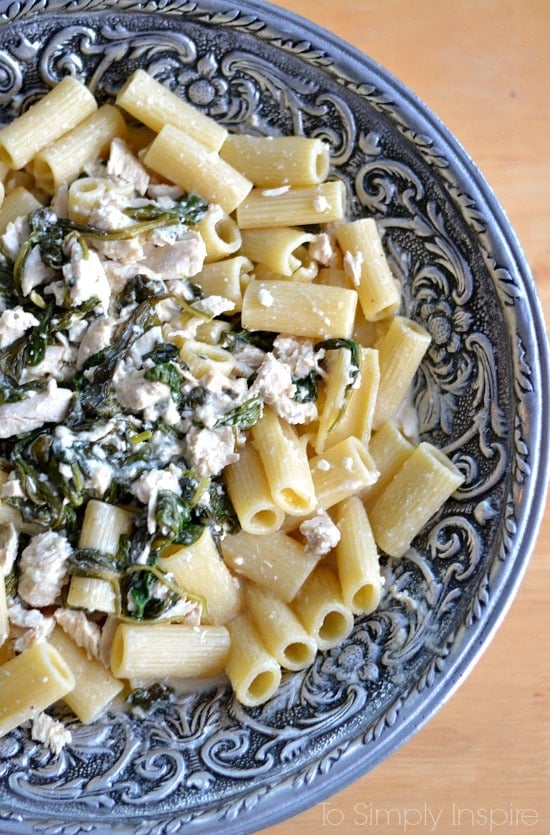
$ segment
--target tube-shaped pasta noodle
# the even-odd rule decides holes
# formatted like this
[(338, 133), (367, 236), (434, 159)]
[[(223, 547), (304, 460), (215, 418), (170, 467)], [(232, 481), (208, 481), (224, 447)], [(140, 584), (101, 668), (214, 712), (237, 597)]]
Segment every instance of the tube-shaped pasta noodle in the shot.
[(298, 260), (299, 264), (292, 274), (293, 281), (308, 282), (313, 282), (317, 277), (319, 270), (319, 266), (317, 261), (311, 254), (309, 246), (304, 245), (296, 249), (293, 256)]
[(40, 150), (64, 134), (97, 109), (97, 103), (92, 93), (79, 81), (71, 76), (66, 76), (45, 95), (8, 125), (0, 130), (0, 160), (6, 162), (13, 169), (19, 169), (27, 165)]
[(109, 670), (98, 660), (88, 658), (85, 651), (80, 648), (58, 625), (47, 641), (57, 650), (66, 663), (75, 679), (75, 688), (62, 698), (83, 724), (91, 723), (102, 714), (122, 690), (124, 686), (123, 682), (113, 676)]
[[(83, 177), (73, 181), (69, 186), (68, 195), (68, 211), (69, 219), (77, 223), (86, 224), (89, 220), (92, 212), (98, 208), (112, 190), (113, 186), (103, 178), (89, 177)], [(133, 186), (127, 185), (128, 199), (133, 194)], [(123, 185), (118, 183), (116, 191), (120, 194)]]
[(224, 478), (228, 494), (243, 530), (252, 534), (263, 535), (271, 533), (279, 528), (284, 519), (284, 511), (274, 502), (260, 457), (252, 444), (248, 443), (242, 448), (238, 461), (225, 468)]
[(203, 239), (206, 249), (205, 264), (211, 264), (231, 255), (240, 249), (242, 241), (241, 233), (234, 219), (222, 210), (220, 206), (215, 205), (209, 207), (204, 217), (194, 227)]
[(38, 642), (4, 664), (0, 668), (0, 737), (1, 737), (66, 696), (75, 686), (75, 679), (67, 664), (55, 648), (46, 642)]
[(86, 164), (95, 160), (98, 156), (107, 153), (111, 140), (117, 137), (124, 138), (127, 133), (126, 125), (121, 113), (116, 107), (106, 104), (93, 113), (67, 133), (41, 150), (33, 159), (32, 170), (38, 187), (51, 195), (64, 183), (70, 183), (83, 171)]
[(205, 264), (202, 271), (192, 280), (202, 288), (206, 296), (213, 295), (221, 295), (235, 303), (234, 312), (241, 312), (242, 306), (243, 289), (249, 281), (248, 274), (253, 270), (253, 264), (249, 259), (239, 255), (228, 259)]
[(187, 365), (192, 374), (198, 379), (204, 375), (212, 372), (214, 367), (218, 373), (229, 375), (235, 366), (235, 360), (231, 353), (217, 345), (213, 345), (193, 339), (185, 339), (180, 350), (180, 357)]
[(207, 678), (217, 675), (223, 671), (228, 655), (230, 640), (228, 630), (223, 626), (202, 625), (194, 626), (177, 623), (167, 624), (120, 623), (115, 632), (111, 649), (111, 668), (114, 675), (121, 678), (138, 678), (159, 680), (165, 677), (182, 678)]
[(310, 187), (270, 190), (254, 189), (238, 204), (236, 216), (239, 227), (243, 229), (266, 227), (299, 226), (340, 221), (344, 218), (346, 209), (345, 202), (345, 186), (341, 180), (324, 182)]
[(246, 600), (250, 615), (264, 645), (269, 653), (273, 655), (283, 668), (295, 671), (305, 668), (313, 662), (317, 649), (316, 643), (306, 631), (290, 607), (278, 597), (275, 592), (251, 583), (246, 585)]
[[(196, 333), (198, 341), (211, 346), (218, 345), (222, 341), (224, 334), (231, 330), (231, 322), (219, 319), (213, 319), (208, 322), (205, 322), (198, 326)], [(172, 338), (176, 345), (176, 335), (174, 334)]]
[(286, 513), (293, 515), (306, 515), (316, 507), (316, 497), (304, 440), (299, 437), (294, 427), (279, 418), (277, 414), (272, 408), (265, 406), (262, 417), (252, 428), (251, 433), (254, 444), (259, 454), (274, 502)]
[(327, 438), (337, 425), (342, 415), (347, 391), (350, 385), (351, 367), (351, 355), (349, 350), (345, 348), (339, 348), (338, 350), (329, 352), (326, 361), (328, 365), (328, 372), (324, 387), (324, 395), (322, 407), (320, 410), (317, 433), (315, 444), (315, 453), (320, 454), (328, 443), (329, 446), (333, 438)]
[(319, 650), (327, 650), (342, 643), (351, 632), (353, 628), (353, 614), (345, 604), (342, 596), (338, 579), (333, 569), (328, 565), (320, 564), (313, 571), (302, 586), (292, 604), (292, 608), (306, 630), (314, 639)]
[(310, 460), (310, 465), (319, 508), (327, 509), (352, 495), (357, 494), (376, 481), (378, 474), (373, 460), (367, 449), (357, 437), (350, 437), (332, 446)]
[(335, 521), (342, 534), (335, 550), (338, 574), (344, 603), (355, 614), (368, 614), (375, 610), (380, 600), (382, 582), (379, 564), (379, 555), (365, 507), (359, 497), (352, 496), (341, 503), (334, 509)]
[(383, 423), (372, 435), (368, 448), (379, 474), (377, 481), (362, 492), (362, 498), (372, 502), (377, 494), (381, 492), (406, 460), (413, 452), (415, 447), (398, 428), (394, 421), (389, 420)]
[(226, 536), (221, 544), (224, 561), (235, 572), (268, 589), (276, 589), (278, 597), (287, 603), (292, 601), (301, 586), (321, 558), (317, 554), (307, 551), (303, 545), (281, 531), (277, 531), (267, 536), (257, 536), (241, 531), (235, 534)]
[(120, 90), (116, 98), (116, 104), (157, 133), (168, 123), (187, 133), (206, 147), (213, 151), (218, 151), (226, 139), (227, 131), (221, 124), (186, 102), (143, 70), (139, 69), (133, 73)]
[(71, 607), (112, 614), (116, 612), (116, 596), (115, 591), (108, 581), (100, 578), (72, 575), (67, 595), (67, 605)]
[[(87, 503), (79, 539), (79, 548), (92, 548), (114, 556), (117, 552), (121, 535), (130, 534), (132, 526), (132, 515), (125, 509), (93, 499)], [(112, 613), (116, 611), (115, 592), (108, 580), (91, 577), (72, 575), (67, 595), (67, 604), (75, 608)]]
[(231, 214), (247, 195), (252, 187), (251, 183), (236, 170), (231, 167), (215, 153), (182, 131), (167, 123), (151, 144), (143, 160), (145, 165), (174, 183), (187, 192), (196, 193), (208, 202), (219, 204), (225, 213)]
[(7, 194), (0, 208), (0, 234), (4, 233), (9, 223), (15, 221), (17, 217), (23, 216), (42, 207), (42, 205), (36, 197), (29, 190), (22, 186), (17, 186), (14, 190)]
[(371, 321), (386, 318), (396, 312), (400, 302), (400, 294), (396, 280), (389, 267), (383, 248), (379, 232), (374, 218), (361, 218), (341, 225), (336, 231), (336, 237), (344, 253), (344, 264), (353, 285), (357, 289), (362, 310), (366, 320)]
[(443, 504), (464, 481), (464, 476), (444, 453), (430, 443), (422, 442), (404, 462), (393, 478), (371, 503), (367, 502), (367, 511), (376, 542), (381, 549), (391, 557), (400, 557), (405, 553), (413, 539)]
[(130, 534), (132, 527), (132, 514), (124, 508), (91, 498), (87, 503), (79, 539), (79, 548), (93, 548), (111, 555), (117, 554), (121, 536)]
[(358, 296), (354, 290), (281, 279), (282, 280), (251, 280), (243, 294), (242, 323), (243, 327), (252, 330), (265, 330), (299, 336), (321, 339), (333, 336), (351, 337)]
[(302, 262), (296, 253), (299, 248), (312, 241), (314, 236), (300, 229), (291, 227), (280, 227), (271, 229), (255, 228), (243, 230), (241, 254), (249, 258), (253, 261), (264, 265), (275, 274), (290, 277), (301, 266)]
[(422, 359), (430, 344), (431, 338), (428, 332), (419, 324), (403, 316), (395, 316), (378, 346), (380, 367), (380, 382), (373, 423), (375, 429), (385, 421), (395, 416), (405, 398)]
[(203, 624), (224, 625), (236, 616), (240, 608), (241, 598), (239, 583), (229, 570), (220, 555), (209, 529), (205, 528), (203, 532), (196, 542), (181, 548), (169, 556), (160, 558), (158, 562), (159, 568), (173, 575), (180, 588), (189, 595), (204, 598), (206, 605), (202, 618)]
[(43, 528), (39, 525), (33, 522), (23, 520), (19, 510), (16, 508), (0, 500), (0, 525), (6, 523), (13, 523), (16, 529), (21, 532), (32, 536), (43, 531)]
[(286, 185), (297, 186), (309, 186), (323, 182), (328, 175), (330, 164), (329, 145), (320, 139), (296, 136), (262, 137), (241, 134), (229, 134), (220, 150), (220, 155), (230, 164), (239, 170), (258, 187), (273, 188)]
[(360, 382), (358, 387), (353, 389), (342, 415), (327, 435), (326, 445), (330, 446), (340, 442), (350, 435), (356, 436), (371, 451), (369, 446), (380, 377), (378, 350), (371, 348), (361, 348)]
[(254, 625), (247, 615), (241, 614), (228, 625), (231, 642), (225, 670), (239, 703), (249, 707), (253, 707), (262, 704), (274, 695), (281, 681), (281, 668), (276, 659), (266, 650)]

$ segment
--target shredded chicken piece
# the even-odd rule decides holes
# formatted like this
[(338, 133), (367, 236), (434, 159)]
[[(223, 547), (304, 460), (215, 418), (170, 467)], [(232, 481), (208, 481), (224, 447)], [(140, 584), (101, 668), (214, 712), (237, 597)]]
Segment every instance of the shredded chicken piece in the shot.
[(58, 755), (64, 747), (72, 741), (72, 735), (69, 729), (67, 729), (61, 721), (55, 719), (44, 712), (40, 712), (34, 717), (32, 722), (31, 735), (32, 739), (48, 746), (54, 755)]
[(305, 537), (306, 543), (306, 551), (319, 556), (323, 556), (331, 551), (339, 542), (341, 535), (339, 529), (332, 520), (326, 511), (322, 510), (312, 517), (303, 521), (299, 527), (300, 533)]
[(65, 536), (54, 531), (48, 531), (33, 536), (27, 546), (22, 552), (20, 562), (21, 573), (18, 585), (18, 591), (21, 598), (30, 605), (39, 607), (51, 605), (55, 603), (67, 578), (67, 561), (72, 552), (71, 546)]
[(61, 627), (65, 633), (69, 635), (78, 646), (85, 650), (88, 659), (99, 659), (100, 628), (98, 624), (88, 619), (84, 611), (80, 610), (73, 610), (65, 608), (57, 608), (54, 613), (55, 620)]

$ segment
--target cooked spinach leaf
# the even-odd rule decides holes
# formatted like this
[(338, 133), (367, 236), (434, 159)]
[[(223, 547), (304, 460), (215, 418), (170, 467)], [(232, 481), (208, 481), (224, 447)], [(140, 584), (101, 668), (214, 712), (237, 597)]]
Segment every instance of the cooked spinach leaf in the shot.
[(121, 612), (124, 616), (133, 620), (153, 620), (159, 618), (175, 605), (185, 595), (165, 573), (157, 567), (152, 565), (133, 565), (124, 571), (121, 578)]
[(201, 509), (197, 507), (197, 486), (195, 486), (192, 495), (178, 495), (172, 491), (166, 490), (160, 491), (157, 498), (156, 517), (159, 534), (153, 541), (153, 549), (156, 554), (167, 553), (174, 545), (190, 545), (198, 539), (204, 528), (204, 523), (201, 519)]
[(264, 331), (250, 331), (245, 329), (235, 328), (224, 333), (221, 343), (221, 347), (231, 350), (235, 348), (237, 341), (260, 349), (267, 353), (273, 350), (273, 344), (277, 334), (272, 332)]
[(179, 199), (172, 208), (164, 208), (155, 202), (136, 208), (128, 208), (124, 210), (125, 214), (134, 220), (142, 222), (147, 221), (156, 221), (158, 225), (167, 225), (178, 223), (190, 225), (198, 223), (204, 216), (208, 208), (208, 204), (203, 199), (196, 195), (191, 194)]
[(0, 349), (0, 372), (15, 385), (19, 385), (23, 369), (27, 366), (34, 366), (40, 363), (44, 358), (47, 346), (51, 337), (51, 324), (54, 311), (54, 304), (52, 300), (43, 311), (32, 310), (35, 316), (39, 319), (39, 323), (31, 328), (24, 334), (16, 339), (11, 343)]
[(256, 424), (262, 415), (263, 409), (263, 402), (258, 398), (251, 398), (223, 415), (218, 419), (214, 425), (214, 429), (218, 428), (225, 425), (234, 427), (246, 431)]
[(323, 349), (326, 351), (333, 350), (345, 349), (349, 350), (351, 355), (350, 374), (350, 386), (354, 385), (360, 373), (361, 355), (361, 347), (354, 339), (340, 338), (331, 338), (317, 343), (315, 346), (316, 351)]
[(293, 377), (292, 380), (295, 386), (295, 392), (293, 396), (293, 399), (301, 403), (314, 402), (318, 399), (318, 382), (320, 375), (313, 370), (305, 377)]
[(215, 539), (219, 538), (225, 533), (237, 533), (240, 529), (240, 524), (222, 479), (212, 479), (208, 486), (209, 500), (202, 512), (202, 517), (209, 526)]

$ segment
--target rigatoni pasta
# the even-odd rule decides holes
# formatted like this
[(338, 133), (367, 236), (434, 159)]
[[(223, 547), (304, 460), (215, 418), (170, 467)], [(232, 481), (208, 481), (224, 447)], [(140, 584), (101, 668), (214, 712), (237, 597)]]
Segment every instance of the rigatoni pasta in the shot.
[(197, 223), (197, 230), (204, 242), (206, 250), (205, 265), (216, 263), (240, 250), (242, 255), (242, 237), (241, 232), (234, 219), (228, 214), (222, 210), (220, 206), (214, 205), (208, 210), (203, 218)]
[(363, 218), (341, 225), (336, 232), (338, 242), (345, 253), (344, 265), (353, 286), (357, 289), (362, 310), (367, 321), (385, 319), (396, 313), (400, 302), (400, 296), (396, 280), (391, 272), (384, 253), (378, 228), (373, 218)]
[(0, 161), (7, 163), (11, 169), (21, 169), (30, 162), (40, 150), (73, 128), (97, 109), (97, 103), (93, 95), (84, 84), (71, 76), (67, 76), (42, 98), (37, 101), (24, 113), (0, 130)]
[(285, 516), (284, 510), (273, 498), (261, 459), (256, 449), (251, 443), (243, 448), (237, 461), (228, 465), (225, 474), (225, 481), (228, 493), (239, 521), (240, 526), (245, 532), (262, 535), (273, 533), (281, 527)]
[(327, 509), (349, 497), (358, 494), (376, 482), (378, 473), (371, 455), (358, 438), (350, 437), (332, 446), (310, 459), (310, 464), (318, 506)]
[(353, 614), (369, 614), (377, 608), (382, 590), (382, 579), (379, 562), (379, 554), (365, 506), (359, 497), (352, 496), (339, 503), (334, 510), (335, 521), (342, 535), (335, 548), (336, 562), (343, 601)]
[(281, 679), (281, 665), (267, 650), (263, 644), (260, 637), (249, 616), (245, 614), (239, 614), (228, 626), (230, 637), (230, 646), (225, 668), (225, 672), (239, 702), (248, 707), (253, 707), (262, 704), (274, 695), (279, 686)]
[(231, 213), (240, 205), (252, 188), (252, 184), (239, 172), (230, 166), (217, 154), (181, 130), (170, 124), (165, 124), (150, 145), (144, 157), (144, 163), (152, 170), (175, 183), (185, 190), (201, 194), (208, 202), (219, 205), (225, 213)]
[(41, 642), (33, 645), (2, 665), (0, 669), (0, 737), (52, 705), (60, 699), (67, 696), (75, 687), (75, 679), (67, 664), (57, 651), (48, 642)]
[(327, 565), (319, 565), (308, 577), (300, 589), (292, 604), (293, 610), (306, 630), (312, 637), (320, 650), (326, 650), (341, 644), (346, 639), (353, 629), (353, 612), (345, 603), (337, 576), (333, 569)]
[(241, 229), (260, 228), (275, 228), (283, 226), (300, 226), (341, 221), (344, 217), (346, 212), (344, 184), (340, 181), (326, 181), (318, 185), (293, 188), (288, 189), (284, 188), (271, 190), (254, 188), (237, 206), (237, 222)]
[(226, 536), (221, 545), (221, 549), (225, 562), (235, 574), (240, 575), (267, 589), (277, 589), (278, 596), (287, 604), (292, 601), (318, 562), (320, 557), (314, 552), (308, 552), (305, 546), (282, 531), (278, 531), (268, 536), (250, 534), (245, 531), (241, 531), (235, 534)]
[(206, 116), (199, 110), (190, 105), (146, 72), (139, 68), (130, 76), (117, 95), (116, 104), (158, 134), (165, 124), (170, 124), (185, 132), (211, 151), (218, 151), (227, 137), (227, 130), (214, 120)]
[(4, 581), (3, 583), (3, 578), (0, 574), (0, 647), (4, 644), (10, 633), (10, 625), (7, 602), (7, 596)]
[(42, 207), (42, 204), (32, 192), (22, 186), (17, 186), (5, 196), (0, 206), (0, 235), (5, 232), (9, 223), (14, 222), (17, 218), (28, 215), (29, 213)]
[(266, 267), (274, 273), (282, 276), (289, 277), (299, 269), (302, 263), (297, 253), (302, 247), (313, 240), (313, 235), (293, 227), (282, 227), (274, 229), (255, 228), (243, 230), (241, 252), (249, 259)]
[(301, 136), (260, 137), (242, 134), (227, 135), (219, 154), (231, 165), (244, 173), (247, 178), (256, 186), (264, 188), (274, 188), (286, 186), (310, 186), (324, 182), (328, 176), (330, 164), (329, 145), (320, 139), (312, 139)]
[(337, 335), (351, 337), (358, 296), (354, 290), (300, 282), (289, 280), (256, 280), (249, 283), (244, 292), (241, 318), (244, 327), (250, 330), (266, 330), (286, 333), (299, 337), (321, 339)]
[(81, 174), (87, 164), (96, 160), (99, 152), (103, 156), (108, 150), (111, 142), (115, 137), (124, 138), (127, 133), (126, 124), (119, 110), (112, 105), (106, 104), (93, 113), (60, 138), (46, 146), (34, 156), (32, 167), (37, 187), (52, 195), (62, 184), (69, 184)]
[(305, 443), (299, 436), (294, 427), (282, 420), (272, 408), (265, 407), (261, 418), (251, 429), (252, 440), (263, 466), (269, 486), (270, 493), (276, 505), (285, 513), (297, 516), (304, 516), (316, 507), (316, 495)]
[[(131, 515), (122, 508), (95, 500), (90, 500), (86, 507), (79, 539), (79, 547), (83, 549), (94, 548), (112, 557), (117, 553), (121, 536), (129, 533), (132, 524)], [(76, 572), (71, 579), (67, 595), (67, 603), (74, 608), (82, 608), (92, 611), (111, 613), (116, 612), (116, 594), (111, 581), (99, 577), (79, 576)]]
[(233, 311), (239, 313), (242, 309), (242, 303), (243, 293), (253, 268), (253, 264), (250, 259), (242, 255), (238, 255), (233, 257), (205, 264), (200, 274), (197, 278), (197, 283), (206, 295), (220, 295), (231, 301), (234, 305)]
[(407, 394), (421, 361), (429, 346), (431, 338), (425, 328), (406, 317), (396, 316), (391, 322), (384, 336), (377, 346), (379, 354), (380, 374), (379, 389), (373, 419), (373, 427), (377, 428), (397, 413)]
[(381, 549), (391, 556), (400, 557), (405, 553), (412, 541), (439, 507), (453, 494), (464, 481), (464, 476), (439, 449), (431, 444), (422, 442), (403, 463), (387, 486), (366, 506), (376, 541)]
[(49, 637), (48, 642), (59, 654), (67, 665), (75, 681), (75, 687), (62, 697), (64, 701), (80, 720), (85, 724), (92, 722), (106, 710), (116, 697), (124, 688), (124, 682), (120, 679), (114, 677), (99, 660), (88, 657), (84, 649), (78, 646), (58, 625)]
[(139, 624), (121, 623), (116, 629), (111, 650), (111, 670), (116, 677), (127, 679), (149, 679), (158, 680), (165, 677), (182, 678), (206, 678), (215, 676), (223, 671), (227, 659), (230, 643), (229, 634), (225, 626), (174, 624)]
[(204, 601), (203, 623), (220, 626), (229, 623), (238, 613), (241, 607), (241, 593), (238, 581), (222, 559), (210, 530), (206, 528), (195, 542), (176, 551), (168, 556), (161, 557), (158, 564), (161, 569), (174, 577), (179, 586), (191, 596), (196, 596)]
[(264, 646), (276, 659), (284, 669), (295, 671), (303, 669), (311, 664), (315, 656), (317, 649), (315, 641), (312, 637), (304, 628), (290, 607), (272, 591), (255, 584), (250, 584), (245, 587), (245, 595), (248, 608), (252, 620)]

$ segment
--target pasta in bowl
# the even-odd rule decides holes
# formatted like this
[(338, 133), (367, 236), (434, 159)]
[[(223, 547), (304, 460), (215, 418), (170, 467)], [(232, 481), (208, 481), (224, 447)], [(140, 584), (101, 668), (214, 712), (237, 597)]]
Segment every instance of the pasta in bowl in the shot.
[[(470, 252), (493, 243), (474, 229), (449, 183), (398, 125), (397, 115), (323, 70), (271, 42), (252, 64), (295, 91), (292, 103), (254, 88), (247, 55), (256, 39), (243, 19), (241, 53), (218, 44), (210, 24), (187, 10), (171, 37), (149, 14), (125, 14), (114, 31), (100, 10), (88, 20), (39, 19), (25, 13), (2, 33), (40, 44), (33, 59), (50, 91), (14, 111), (0, 135), (5, 178), (3, 249), (6, 296), (3, 324), (1, 429), (4, 459), (1, 509), (6, 552), (1, 723), (9, 815), (42, 818), (70, 814), (101, 832), (114, 803), (121, 829), (172, 827), (183, 815), (197, 831), (231, 818), (245, 792), (249, 811), (239, 815), (238, 830), (256, 827), (306, 774), (328, 757), (338, 760), (396, 743), (466, 657), (477, 630), (469, 608), (488, 571), (503, 570), (501, 527), (491, 508), (510, 478), (512, 412), (477, 398), (472, 375), (481, 375), (491, 395), (500, 388), (489, 357), (504, 336), (478, 314), (480, 293), (499, 321), (497, 275)], [(209, 41), (210, 82), (219, 92), (206, 104), (193, 87), (206, 37)], [(77, 36), (91, 26), (119, 50), (89, 49)], [(313, 104), (315, 84), (332, 87), (321, 115)], [(446, 315), (455, 333), (430, 337)], [(130, 54), (140, 39), (140, 67), (116, 56)], [(294, 60), (311, 84), (291, 83)], [(381, 170), (395, 179), (390, 189), (377, 190)], [(63, 788), (63, 804), (51, 799), (53, 787)], [(64, 70), (55, 76), (61, 42)], [(478, 547), (460, 547), (467, 534)]]

